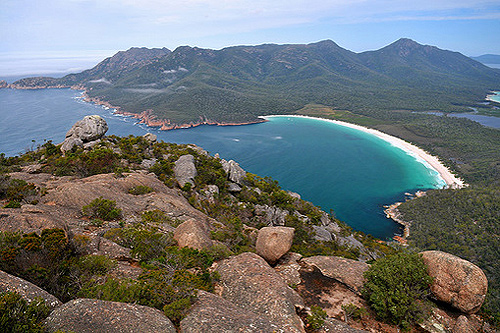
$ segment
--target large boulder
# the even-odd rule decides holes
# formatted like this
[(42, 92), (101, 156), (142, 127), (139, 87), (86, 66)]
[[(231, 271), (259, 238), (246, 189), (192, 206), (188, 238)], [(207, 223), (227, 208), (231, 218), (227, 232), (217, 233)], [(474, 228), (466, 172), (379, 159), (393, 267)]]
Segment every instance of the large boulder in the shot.
[(205, 223), (194, 219), (189, 219), (181, 224), (175, 229), (173, 237), (178, 243), (179, 247), (187, 247), (199, 250), (204, 250), (209, 248), (213, 245), (208, 228)]
[(301, 260), (301, 263), (315, 267), (325, 276), (336, 280), (342, 283), (360, 295), (360, 293), (364, 283), (363, 273), (369, 269), (369, 265), (363, 262), (334, 256), (313, 256)]
[(275, 264), (281, 257), (289, 251), (292, 245), (294, 232), (294, 228), (286, 227), (264, 227), (259, 230), (256, 243), (256, 250), (258, 254), (271, 264)]
[(61, 150), (64, 152), (71, 150), (75, 146), (82, 146), (86, 143), (97, 140), (104, 136), (108, 129), (108, 125), (104, 119), (97, 115), (89, 115), (91, 116), (86, 116), (81, 120), (76, 122), (68, 132), (67, 131), (66, 137), (62, 145)]
[(194, 162), (195, 160), (193, 155), (187, 154), (179, 157), (179, 159), (175, 163), (174, 172), (177, 182), (182, 189), (186, 183), (190, 183), (194, 186), (194, 179), (197, 175), (197, 171)]
[(254, 332), (277, 332), (279, 327), (268, 320), (266, 318), (247, 309), (244, 310), (219, 296), (202, 291), (198, 291), (197, 298), (188, 315), (181, 321), (180, 327), (182, 333), (219, 332), (243, 332), (247, 333)]
[(0, 271), (0, 293), (11, 292), (19, 294), (22, 298), (28, 302), (36, 301), (37, 298), (40, 298), (44, 300), (46, 305), (52, 308), (58, 307), (63, 304), (55, 297), (44, 290), (33, 284), (27, 281), (2, 271)]
[(175, 333), (176, 329), (171, 322), (160, 310), (140, 305), (106, 301), (94, 299), (76, 299), (66, 303), (52, 312), (45, 322), (46, 327), (49, 332), (54, 332), (58, 331), (83, 333), (104, 332), (111, 333), (140, 332), (144, 333), (149, 332), (167, 332)]
[(222, 297), (227, 300), (246, 311), (251, 311), (256, 313), (279, 327), (277, 331), (290, 332), (304, 332), (303, 324), (296, 312), (296, 308), (303, 309), (304, 303), (301, 297), (285, 283), (283, 279), (259, 256), (253, 253), (246, 252), (222, 261), (215, 265), (215, 269), (220, 275), (220, 280), (217, 289)]
[(434, 280), (431, 286), (431, 291), (438, 300), (448, 303), (463, 312), (468, 313), (474, 313), (478, 311), (483, 303), (487, 292), (487, 279), (484, 273), (479, 267), (468, 261), (460, 258), (451, 254), (439, 251), (426, 251), (421, 253), (429, 274)]

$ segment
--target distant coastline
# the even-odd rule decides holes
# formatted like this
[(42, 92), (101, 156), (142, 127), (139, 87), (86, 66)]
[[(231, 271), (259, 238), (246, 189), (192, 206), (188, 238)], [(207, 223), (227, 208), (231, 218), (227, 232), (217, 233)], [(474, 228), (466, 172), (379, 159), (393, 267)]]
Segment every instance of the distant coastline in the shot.
[(374, 135), (383, 140), (388, 142), (395, 147), (399, 148), (411, 155), (415, 156), (422, 161), (423, 161), (431, 168), (436, 171), (446, 184), (446, 188), (461, 188), (467, 186), (461, 179), (456, 176), (445, 166), (441, 163), (437, 157), (431, 155), (420, 148), (410, 143), (396, 137), (387, 134), (377, 130), (354, 124), (341, 121), (309, 116), (297, 115), (271, 115), (269, 116), (262, 116), (259, 118), (266, 119), (276, 117), (298, 117), (303, 118), (316, 119), (337, 124), (343, 126), (362, 131)]

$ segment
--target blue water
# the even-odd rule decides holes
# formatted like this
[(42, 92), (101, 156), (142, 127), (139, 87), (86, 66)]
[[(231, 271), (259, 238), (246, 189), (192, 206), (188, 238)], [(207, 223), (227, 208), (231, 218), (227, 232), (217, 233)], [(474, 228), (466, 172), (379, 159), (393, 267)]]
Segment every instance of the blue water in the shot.
[(161, 140), (179, 143), (194, 143), (214, 154), (218, 152), (222, 158), (237, 160), (245, 170), (263, 176), (270, 176), (279, 181), (284, 189), (300, 193), (302, 198), (322, 207), (327, 212), (333, 209), (337, 217), (356, 229), (380, 238), (387, 238), (401, 232), (400, 227), (391, 220), (386, 219), (383, 213), (383, 206), (403, 199), (406, 192), (443, 186), (435, 171), (429, 169), (401, 150), (376, 137), (359, 131), (316, 119), (277, 117), (268, 122), (254, 125), (221, 127), (213, 126), (201, 126), (197, 128), (164, 132), (136, 124), (136, 120), (128, 117), (116, 116), (99, 106), (81, 101), (79, 92), (67, 89), (33, 90), (22, 90), (0, 89), (0, 150), (10, 157), (51, 139), (56, 143), (62, 142), (68, 129), (85, 115), (98, 114), (105, 118), (109, 127), (108, 134), (125, 135), (141, 135), (153, 131)]

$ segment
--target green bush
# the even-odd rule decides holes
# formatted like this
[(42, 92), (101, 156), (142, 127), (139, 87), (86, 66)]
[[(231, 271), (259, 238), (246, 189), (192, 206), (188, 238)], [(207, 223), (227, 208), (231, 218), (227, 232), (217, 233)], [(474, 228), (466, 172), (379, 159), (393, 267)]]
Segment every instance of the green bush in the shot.
[(408, 330), (411, 325), (424, 319), (429, 314), (430, 308), (427, 298), (430, 293), (429, 287), (432, 283), (432, 279), (428, 274), (424, 263), (420, 254), (404, 252), (400, 252), (378, 260), (372, 264), (370, 268), (364, 275), (366, 279), (363, 292), (364, 297), (380, 319), (386, 322), (400, 326), (403, 330)]
[(121, 218), (122, 210), (116, 207), (116, 202), (112, 200), (104, 199), (101, 197), (95, 199), (88, 205), (82, 207), (82, 214), (91, 218), (98, 218), (106, 221), (115, 220)]
[(149, 193), (153, 191), (153, 189), (152, 188), (148, 186), (139, 185), (129, 189), (128, 192), (130, 194), (137, 195), (141, 195)]
[(9, 292), (7, 293), (0, 294), (0, 332), (22, 333), (31, 332), (44, 332), (43, 325), (43, 320), (49, 315), (50, 310), (42, 299), (35, 300), (29, 303), (18, 294)]
[(321, 328), (322, 327), (327, 316), (326, 312), (320, 307), (312, 304), (311, 309), (311, 314), (310, 314), (306, 317), (306, 321), (308, 330), (317, 330)]

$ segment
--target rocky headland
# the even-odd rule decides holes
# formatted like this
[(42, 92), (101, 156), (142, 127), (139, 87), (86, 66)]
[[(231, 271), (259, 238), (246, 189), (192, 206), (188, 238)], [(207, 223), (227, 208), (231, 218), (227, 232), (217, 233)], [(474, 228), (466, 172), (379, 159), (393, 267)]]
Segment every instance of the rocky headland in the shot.
[[(352, 231), (349, 227), (300, 198), (298, 194), (281, 190), (276, 183), (245, 172), (236, 162), (213, 157), (201, 148), (191, 145), (177, 145), (160, 142), (151, 134), (135, 138), (106, 137), (107, 124), (97, 116), (89, 116), (76, 123), (59, 146), (48, 143), (25, 156), (1, 160), (0, 189), (2, 204), (0, 211), (0, 254), (2, 258), (0, 296), (7, 292), (18, 294), (28, 303), (43, 299), (50, 309), (43, 322), (46, 331), (104, 332), (398, 332), (400, 328), (380, 320), (363, 295), (366, 272), (374, 261), (396, 250), (393, 246)], [(422, 253), (428, 272), (434, 279), (431, 298), (436, 301), (430, 315), (411, 330), (433, 332), (494, 332), (477, 314), (487, 290), (487, 280), (478, 267), (460, 258), (438, 251)]]

